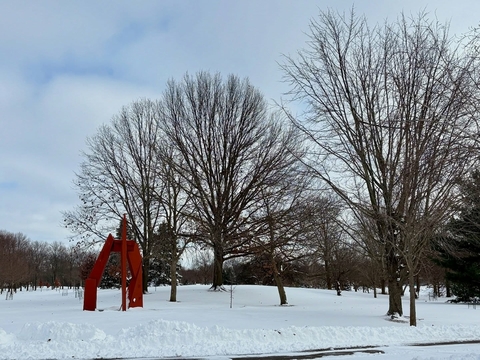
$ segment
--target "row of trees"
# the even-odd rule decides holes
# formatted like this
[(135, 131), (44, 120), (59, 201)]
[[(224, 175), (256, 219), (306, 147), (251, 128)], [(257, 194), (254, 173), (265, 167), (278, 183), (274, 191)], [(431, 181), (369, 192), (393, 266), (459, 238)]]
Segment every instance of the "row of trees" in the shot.
[[(339, 228), (333, 223), (323, 223), (318, 234), (310, 234), (312, 241), (303, 245), (309, 248), (304, 250), (306, 256), (290, 259), (277, 255), (278, 274), (286, 286), (295, 286), (333, 289), (337, 281), (343, 289), (362, 289), (367, 292), (372, 288), (375, 298), (377, 286), (386, 295), (386, 285), (381, 269), (362, 253), (362, 249), (339, 236)], [(58, 243), (44, 243), (32, 242), (23, 235), (3, 232), (0, 241), (2, 247), (0, 253), (5, 259), (12, 260), (2, 262), (0, 268), (0, 291), (6, 290), (16, 291), (19, 287), (34, 290), (38, 287), (81, 287), (91, 270), (98, 254), (94, 251), (83, 251), (77, 247), (68, 247)], [(229, 284), (250, 284), (277, 285), (270, 258), (260, 252), (243, 258), (229, 261), (223, 271), (224, 283)], [(179, 282), (186, 285), (196, 283), (211, 284), (213, 271), (213, 255), (207, 251), (199, 251), (191, 258), (191, 265), (187, 268), (177, 267), (180, 276)], [(431, 254), (424, 259), (422, 268), (417, 278), (418, 283), (432, 285), (435, 295), (442, 296), (441, 288), (445, 283), (445, 269), (435, 265), (437, 262)], [(121, 283), (120, 259), (117, 253), (110, 257), (100, 284), (101, 288), (119, 288)], [(150, 286), (171, 285), (167, 261), (160, 259), (152, 261), (149, 268)], [(469, 277), (462, 273), (465, 267), (451, 266), (461, 281), (452, 280), (462, 288), (480, 276)], [(455, 294), (469, 296), (478, 295), (478, 290), (474, 286), (471, 292), (459, 291)], [(441, 258), (442, 252), (435, 251), (435, 258)], [(326, 231), (326, 227), (334, 227), (336, 231)], [(471, 266), (478, 268), (477, 262), (473, 262)], [(455, 257), (456, 261), (464, 261), (459, 257)]]
[[(29, 240), (26, 236), (20, 233), (12, 233), (1, 230), (0, 235), (0, 294), (4, 291), (13, 292), (20, 288), (28, 290), (35, 290), (39, 287), (49, 287), (56, 288), (60, 287), (77, 288), (83, 286), (91, 271), (99, 253), (93, 249), (83, 249), (77, 246), (67, 246), (58, 242), (48, 243)], [(169, 276), (168, 255), (156, 259), (149, 264), (148, 273), (152, 285), (164, 285), (172, 283)], [(120, 287), (121, 281), (121, 273), (120, 260), (118, 254), (114, 254), (110, 258), (105, 270), (100, 286), (105, 288)]]
[(79, 268), (88, 254), (80, 253), (73, 246), (69, 247), (57, 242), (52, 243), (32, 242), (24, 235), (20, 233), (10, 233), (6, 231), (0, 231), (0, 281), (0, 291), (7, 290), (12, 291), (22, 286), (36, 290), (38, 286), (63, 286), (76, 287), (80, 286)]
[[(290, 100), (299, 102), (305, 110), (300, 116), (291, 113), (286, 105), (270, 108), (261, 93), (248, 82), (233, 75), (224, 80), (220, 76), (202, 72), (194, 76), (186, 75), (182, 81), (170, 81), (159, 101), (139, 100), (126, 107), (90, 139), (76, 183), (82, 203), (74, 210), (65, 212), (65, 224), (86, 243), (103, 238), (123, 213), (127, 213), (132, 225), (133, 236), (140, 245), (144, 258), (144, 271), (160, 247), (169, 249), (173, 279), (177, 263), (188, 245), (211, 249), (213, 256), (212, 289), (222, 289), (225, 260), (245, 257), (266, 259), (279, 292), (281, 304), (287, 303), (281, 274), (286, 264), (299, 262), (320, 251), (328, 254), (335, 239), (347, 249), (354, 249), (372, 264), (372, 279), (386, 279), (390, 301), (388, 315), (402, 315), (402, 285), (407, 281), (410, 289), (410, 322), (415, 325), (415, 281), (430, 245), (456, 211), (460, 193), (457, 186), (476, 166), (479, 76), (478, 37), (474, 34), (464, 41), (450, 37), (447, 26), (430, 21), (424, 13), (410, 20), (401, 15), (396, 22), (371, 27), (365, 18), (352, 13), (347, 17), (327, 10), (310, 23), (310, 42), (294, 57), (286, 57), (283, 66), (286, 81), (291, 85)], [(327, 273), (330, 266), (327, 255), (322, 265)], [(171, 301), (176, 301), (176, 286), (172, 286)], [(328, 244), (321, 243), (322, 236), (330, 238)], [(327, 287), (334, 278), (327, 276)]]

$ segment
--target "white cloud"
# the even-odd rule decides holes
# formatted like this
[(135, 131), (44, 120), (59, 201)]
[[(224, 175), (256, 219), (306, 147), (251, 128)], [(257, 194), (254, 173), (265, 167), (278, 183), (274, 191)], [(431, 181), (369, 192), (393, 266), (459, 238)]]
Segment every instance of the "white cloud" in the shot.
[(13, 188), (0, 189), (0, 229), (16, 232), (23, 232), (35, 240), (64, 240), (69, 233), (61, 227), (61, 211), (71, 209), (76, 202), (77, 198), (72, 185), (74, 174), (81, 160), (80, 151), (85, 148), (86, 137), (94, 135), (100, 124), (109, 122), (112, 116), (120, 110), (122, 106), (141, 97), (155, 98), (159, 94), (148, 88), (112, 80), (88, 77), (63, 77), (55, 79), (36, 96), (26, 95), (10, 106), (2, 117), (2, 126), (6, 131), (0, 134), (0, 149), (4, 159), (0, 164), (0, 181), (18, 185)]
[[(355, 1), (317, 0), (244, 0), (235, 2), (186, 0), (181, 2), (175, 0), (134, 2), (128, 1), (92, 1), (70, 2), (49, 0), (40, 2), (34, 1), (2, 0), (0, 20), (0, 155), (0, 210), (0, 229), (25, 233), (34, 240), (62, 241), (68, 233), (60, 227), (61, 219), (60, 211), (71, 209), (77, 202), (71, 184), (81, 159), (79, 153), (84, 150), (86, 137), (94, 135), (99, 125), (110, 120), (124, 105), (143, 97), (156, 98), (169, 78), (180, 79), (186, 71), (192, 74), (200, 70), (246, 76), (270, 99), (278, 100), (288, 87), (281, 82), (282, 75), (277, 63), (282, 61), (281, 54), (294, 55), (298, 49), (304, 48), (310, 19), (317, 16), (319, 11), (330, 8), (348, 12)], [(355, 2), (356, 13), (364, 14), (374, 22), (382, 22), (384, 18), (395, 19), (401, 11), (415, 14), (424, 8), (442, 21), (452, 19), (452, 32), (461, 33), (478, 24), (477, 15), (480, 5), (477, 0), (437, 1), (422, 0), (382, 1)]]

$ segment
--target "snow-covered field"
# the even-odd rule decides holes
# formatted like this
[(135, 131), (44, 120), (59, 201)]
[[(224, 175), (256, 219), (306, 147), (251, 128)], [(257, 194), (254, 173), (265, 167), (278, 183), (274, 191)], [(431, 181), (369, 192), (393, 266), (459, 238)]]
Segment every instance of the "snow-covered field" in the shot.
[[(178, 288), (178, 303), (168, 303), (170, 287), (150, 288), (150, 294), (144, 296), (144, 308), (130, 309), (126, 312), (117, 311), (121, 302), (120, 290), (99, 290), (97, 306), (104, 311), (82, 312), (83, 303), (73, 291), (49, 290), (30, 292), (17, 292), (11, 300), (5, 300), (5, 293), (0, 300), (0, 359), (86, 359), (113, 358), (210, 357), (216, 359), (226, 359), (235, 355), (256, 354), (287, 354), (304, 350), (365, 346), (378, 347), (385, 354), (369, 354), (361, 353), (334, 357), (338, 359), (480, 359), (480, 344), (443, 345), (415, 347), (409, 345), (416, 343), (480, 340), (480, 306), (476, 309), (467, 306), (446, 303), (444, 298), (430, 302), (426, 291), (417, 302), (418, 328), (411, 327), (406, 323), (392, 322), (385, 315), (389, 297), (380, 295), (376, 300), (371, 294), (344, 291), (339, 298), (334, 291), (312, 289), (286, 288), (290, 306), (278, 306), (278, 295), (275, 287), (252, 286), (238, 286), (233, 289), (233, 306), (230, 307), (230, 292), (208, 292), (208, 286), (192, 285)], [(404, 298), (404, 309), (408, 316), (408, 297)]]

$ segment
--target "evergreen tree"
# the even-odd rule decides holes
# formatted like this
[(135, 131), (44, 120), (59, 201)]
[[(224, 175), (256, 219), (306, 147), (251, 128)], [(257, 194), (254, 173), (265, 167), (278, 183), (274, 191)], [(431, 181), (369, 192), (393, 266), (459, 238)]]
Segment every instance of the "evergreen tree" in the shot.
[(437, 248), (439, 256), (437, 262), (447, 269), (446, 279), (451, 281), (453, 291), (459, 301), (468, 301), (473, 297), (480, 297), (480, 171), (477, 170), (472, 173), (470, 178), (461, 184), (461, 189), (463, 197), (458, 216), (452, 219), (447, 226), (447, 236), (437, 241)]
[[(171, 272), (171, 265), (174, 260), (174, 253), (177, 247), (174, 233), (170, 226), (166, 222), (162, 222), (159, 226), (157, 233), (154, 234), (154, 242), (149, 269), (149, 277), (151, 284), (156, 286), (163, 285), (172, 285)], [(180, 275), (178, 273), (180, 264), (176, 263), (176, 272), (177, 272), (175, 281), (178, 281)]]
[(104, 271), (100, 282), (99, 287), (103, 289), (120, 288), (121, 286), (121, 274), (120, 253), (112, 253), (110, 256)]
[[(134, 240), (133, 230), (131, 224), (130, 225), (127, 221), (127, 230), (126, 239), (129, 240)], [(118, 227), (116, 230), (116, 239), (122, 239), (123, 223), (123, 219), (121, 219)]]
[(167, 285), (171, 285), (171, 280), (169, 274), (170, 270), (168, 264), (163, 260), (152, 257), (149, 266), (149, 276), (150, 284), (154, 286)]

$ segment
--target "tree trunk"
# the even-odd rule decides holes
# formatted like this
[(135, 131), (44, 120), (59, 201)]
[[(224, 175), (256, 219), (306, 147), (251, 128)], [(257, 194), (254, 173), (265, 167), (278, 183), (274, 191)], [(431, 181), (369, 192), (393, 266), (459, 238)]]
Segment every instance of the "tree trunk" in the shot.
[(223, 250), (221, 246), (221, 245), (216, 244), (214, 248), (214, 265), (213, 282), (211, 287), (210, 290), (217, 291), (224, 291), (225, 289), (223, 286), (223, 265), (224, 259)]
[(332, 289), (332, 279), (330, 267), (329, 261), (325, 260), (324, 263), (326, 275), (326, 281), (327, 289), (330, 290)]
[(398, 262), (394, 255), (392, 250), (391, 255), (387, 258), (388, 284), (389, 307), (387, 315), (394, 316), (403, 316), (403, 311), (401, 298), (402, 294), (402, 288), (399, 277), (398, 268)]
[(403, 316), (402, 302), (401, 299), (402, 288), (396, 278), (389, 278), (388, 285), (389, 293), (388, 291), (389, 297), (389, 309), (387, 315), (393, 316), (394, 315)]
[(388, 241), (386, 245), (386, 264), (385, 262), (386, 267), (388, 283), (389, 305), (389, 309), (386, 315), (403, 317), (403, 313), (401, 297), (403, 291), (400, 280), (400, 264), (394, 246), (395, 240), (393, 239)]
[(420, 281), (420, 277), (418, 274), (415, 278), (416, 284), (416, 298), (419, 298), (420, 294), (421, 286)]
[(415, 302), (416, 298), (415, 299), (416, 294), (415, 287), (415, 278), (413, 274), (413, 271), (410, 271), (409, 276), (410, 299), (409, 303), (410, 305), (410, 326), (417, 326), (416, 319), (416, 306)]
[(176, 302), (177, 300), (177, 270), (176, 265), (177, 267), (178, 258), (175, 256), (173, 256), (172, 259), (170, 266), (170, 277), (171, 281), (170, 302)]
[(386, 283), (385, 279), (381, 279), (380, 281), (381, 285), (381, 293), (382, 295), (386, 295), (387, 294), (386, 289)]
[(446, 297), (448, 298), (452, 296), (451, 291), (450, 281), (446, 280), (445, 283), (446, 293)]
[(280, 299), (280, 305), (286, 305), (288, 304), (285, 290), (282, 279), (278, 270), (275, 259), (274, 258), (272, 254), (271, 259), (271, 263), (273, 272), (274, 280), (276, 284), (278, 291)]
[(149, 262), (149, 258), (147, 257), (143, 257), (142, 262), (142, 281), (143, 293), (146, 294), (148, 293), (148, 282)]

